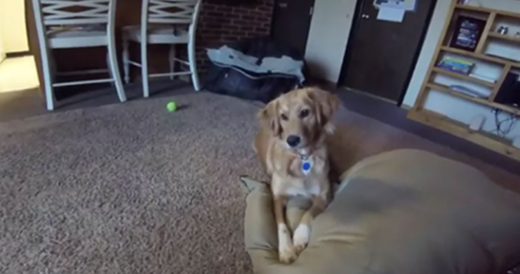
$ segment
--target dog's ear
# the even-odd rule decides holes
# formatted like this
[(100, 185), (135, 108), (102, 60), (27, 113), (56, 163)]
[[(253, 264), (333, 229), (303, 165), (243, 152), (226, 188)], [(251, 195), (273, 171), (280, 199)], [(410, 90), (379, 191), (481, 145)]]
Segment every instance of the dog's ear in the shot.
[(280, 136), (282, 132), (282, 130), (278, 113), (279, 104), (277, 100), (274, 100), (269, 103), (258, 113), (258, 117), (262, 124), (264, 126), (271, 129), (271, 130), (275, 136)]
[(317, 118), (318, 125), (326, 130), (327, 132), (332, 133), (334, 130), (334, 126), (330, 121), (333, 116), (339, 108), (341, 104), (340, 99), (335, 95), (327, 91), (317, 88), (311, 88), (307, 91), (309, 96), (314, 103), (315, 111)]

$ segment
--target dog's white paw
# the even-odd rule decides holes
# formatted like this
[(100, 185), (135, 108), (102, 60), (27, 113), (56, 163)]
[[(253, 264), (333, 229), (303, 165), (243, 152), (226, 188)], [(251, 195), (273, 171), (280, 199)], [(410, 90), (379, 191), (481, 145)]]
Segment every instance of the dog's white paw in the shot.
[(283, 224), (279, 224), (278, 227), (278, 242), (279, 260), (283, 263), (291, 263), (296, 260), (297, 256), (297, 254), (295, 250), (287, 226)]
[(293, 246), (291, 245), (290, 247), (280, 248), (279, 249), (279, 258), (280, 262), (287, 264), (289, 264), (293, 262), (297, 259), (298, 256)]
[(303, 251), (307, 245), (310, 239), (310, 228), (308, 225), (304, 224), (299, 224), (294, 233), (293, 240), (294, 248), (297, 254), (298, 254)]

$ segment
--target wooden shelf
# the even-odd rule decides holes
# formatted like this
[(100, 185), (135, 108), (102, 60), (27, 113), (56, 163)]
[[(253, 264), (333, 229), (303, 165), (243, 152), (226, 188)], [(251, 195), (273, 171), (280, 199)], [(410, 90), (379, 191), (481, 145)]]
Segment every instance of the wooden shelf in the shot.
[(431, 83), (426, 86), (432, 90), (441, 92), (446, 93), (455, 97), (456, 97), (482, 105), (488, 105), (490, 102), (485, 99), (470, 96), (460, 92), (453, 90), (449, 87), (447, 86), (434, 83)]
[(478, 145), (484, 145), (489, 149), (516, 160), (520, 160), (520, 149), (513, 147), (510, 141), (495, 137), (488, 133), (479, 131), (480, 132), (474, 132), (469, 130), (469, 126), (447, 117), (434, 112), (423, 109), (413, 109), (408, 114), (408, 118), (435, 128), (469, 141)]
[(437, 73), (446, 75), (451, 77), (456, 78), (463, 80), (472, 82), (481, 85), (486, 86), (492, 88), (494, 88), (497, 84), (481, 80), (476, 78), (461, 74), (442, 69), (443, 68), (441, 68), (436, 67), (431, 70)]
[[(437, 44), (436, 52), (430, 64), (427, 77), (424, 81), (414, 107), (409, 113), (409, 118), (420, 122), (467, 140), (514, 159), (520, 161), (520, 150), (512, 145), (511, 141), (490, 132), (480, 131), (476, 132), (470, 131), (468, 125), (437, 113), (427, 110), (425, 106), (431, 93), (436, 92), (489, 108), (504, 111), (516, 116), (520, 117), (520, 109), (511, 106), (498, 103), (494, 101), (511, 69), (520, 68), (520, 61), (485, 54), (485, 50), (491, 39), (512, 42), (520, 48), (520, 37), (500, 35), (492, 30), (496, 26), (497, 18), (504, 18), (516, 20), (520, 20), (520, 13), (511, 12), (457, 4), (455, 0), (451, 0), (451, 8), (444, 25), (441, 37)], [(453, 18), (462, 13), (473, 13), (480, 18), (485, 18), (486, 22), (481, 38), (474, 51), (469, 51), (453, 48), (444, 44), (453, 33), (450, 29)], [(449, 71), (436, 66), (442, 55), (450, 53), (471, 59), (476, 62), (486, 62), (501, 66), (502, 71), (498, 80), (494, 83)], [(445, 85), (432, 83), (434, 75), (442, 75), (469, 83), (477, 84), (491, 89), (490, 99), (479, 98), (456, 91)]]
[(512, 60), (510, 60), (502, 58), (484, 54), (477, 53), (445, 46), (441, 47), (442, 51), (460, 55), (476, 59), (480, 59), (486, 61), (496, 63), (503, 65), (508, 65), (520, 67), (520, 62), (515, 62)]
[(475, 12), (486, 13), (491, 13), (492, 11), (492, 10), (480, 7), (473, 6), (460, 4), (457, 4), (456, 7), (457, 9), (469, 11)]
[(450, 95), (456, 97), (478, 104), (489, 107), (494, 109), (498, 109), (515, 115), (520, 116), (520, 109), (497, 103), (484, 99), (470, 96), (465, 94), (451, 89), (450, 87), (443, 85), (432, 83), (430, 83), (426, 86), (432, 90), (442, 92)]
[(457, 4), (455, 7), (456, 9), (470, 11), (484, 13), (496, 13), (497, 15), (502, 16), (511, 17), (516, 19), (520, 19), (520, 14), (512, 12), (505, 11), (480, 7), (471, 6), (469, 5)]
[(503, 35), (495, 32), (491, 32), (487, 35), (490, 37), (491, 37), (502, 40), (518, 43), (520, 44), (520, 36), (515, 36), (517, 37), (510, 35)]

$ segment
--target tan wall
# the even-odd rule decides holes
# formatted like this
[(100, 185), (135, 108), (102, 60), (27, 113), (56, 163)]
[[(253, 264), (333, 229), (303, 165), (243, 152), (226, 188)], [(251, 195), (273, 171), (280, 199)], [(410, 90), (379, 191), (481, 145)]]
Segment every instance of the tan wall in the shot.
[(5, 52), (3, 46), (2, 38), (0, 35), (0, 64), (5, 58)]
[(23, 0), (0, 0), (0, 39), (3, 43), (3, 48), (6, 53), (24, 52), (29, 50), (26, 25), (25, 20), (25, 4)]
[(335, 83), (339, 80), (344, 55), (354, 15), (356, 0), (316, 0), (307, 43), (305, 58), (309, 65), (314, 76)]

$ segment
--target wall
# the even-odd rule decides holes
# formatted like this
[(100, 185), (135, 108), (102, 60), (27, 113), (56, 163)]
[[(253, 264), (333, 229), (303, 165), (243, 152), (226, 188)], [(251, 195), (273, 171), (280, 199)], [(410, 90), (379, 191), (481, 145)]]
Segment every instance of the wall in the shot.
[[(314, 75), (334, 83), (338, 81), (351, 26), (356, 0), (316, 0), (314, 17), (311, 22), (311, 27), (307, 44), (306, 58), (310, 65)], [(432, 18), (422, 49), (408, 89), (407, 89), (403, 103), (405, 107), (413, 106), (418, 95), (434, 53), (449, 12), (451, 0), (438, 0)], [(469, 123), (476, 115), (483, 115), (486, 119), (484, 130), (491, 132), (495, 129), (494, 116), (490, 109), (438, 93), (433, 93), (425, 107), (462, 122)], [(501, 10), (516, 11), (520, 12), (520, 0), (479, 0), (482, 6)], [(520, 136), (520, 123), (508, 137)]]
[(305, 57), (314, 76), (336, 83), (339, 79), (342, 64), (355, 10), (356, 0), (315, 0), (314, 13), (311, 22)]
[[(204, 47), (217, 47), (223, 43), (249, 37), (266, 35), (270, 34), (272, 12), (274, 0), (258, 0), (258, 4), (243, 6), (228, 6), (220, 4), (207, 3), (208, 0), (203, 0), (198, 29), (197, 42), (197, 60), (199, 64), (199, 72), (204, 72), (208, 63)], [(52, 53), (59, 71), (68, 71), (106, 67), (106, 48), (101, 48), (57, 50)], [(140, 24), (141, 0), (119, 0), (116, 15), (116, 33), (118, 52), (121, 53), (121, 34), (124, 26)], [(168, 53), (168, 47), (161, 45), (149, 46), (148, 56), (150, 65), (149, 69), (150, 73), (166, 72), (169, 68), (167, 59)], [(38, 45), (31, 0), (24, 0), (27, 6), (29, 34), (31, 47), (37, 61), (37, 68), (41, 83), (43, 83)], [(77, 87), (56, 89), (57, 97), (71, 94), (76, 91)], [(131, 60), (139, 60), (139, 49), (137, 44), (131, 43)], [(131, 78), (136, 79), (141, 70), (133, 68)], [(0, 5), (9, 2), (22, 0), (0, 0)], [(120, 59), (121, 54), (117, 54)]]
[[(357, 0), (316, 0), (314, 15), (312, 19), (311, 24), (305, 57), (308, 62), (314, 75), (318, 77), (335, 83), (338, 81), (347, 43), (349, 38), (355, 7)], [(409, 107), (413, 105), (418, 95), (421, 86), (425, 78), (428, 67), (434, 54), (435, 48), (440, 37), (449, 9), (451, 0), (438, 0), (430, 24), (417, 64), (403, 102), (404, 106)], [(520, 1), (516, 0), (478, 0), (486, 7), (512, 11), (516, 10), (520, 12)]]
[(235, 6), (227, 6), (222, 4), (210, 3), (204, 3), (201, 10), (200, 18), (197, 35), (197, 57), (199, 65), (199, 70), (204, 71), (207, 67), (208, 61), (205, 50), (207, 48), (220, 46), (225, 43), (233, 42), (244, 39), (270, 35), (271, 26), (274, 3), (274, 0), (258, 0), (258, 3), (254, 4)]
[(0, 37), (0, 63), (4, 60), (6, 56), (5, 53), (3, 46), (3, 43), (1, 35)]
[[(252, 37), (269, 35), (270, 31), (274, 0), (259, 0), (253, 4), (235, 6), (213, 3), (207, 0), (203, 0), (198, 25), (196, 42), (197, 50), (197, 61), (199, 65), (199, 72), (204, 72), (209, 64), (205, 51), (206, 47), (217, 47), (225, 43)], [(68, 71), (92, 68), (106, 67), (105, 58), (106, 50), (102, 48), (71, 50), (60, 50), (54, 52), (57, 65), (60, 71)], [(121, 33), (124, 26), (140, 24), (141, 0), (118, 0), (116, 26), (118, 52), (121, 52)], [(150, 45), (149, 50), (149, 73), (157, 73), (167, 71), (169, 67), (167, 58), (168, 54), (168, 47), (163, 45)], [(130, 47), (132, 60), (139, 60), (139, 48), (133, 42)], [(181, 58), (185, 58), (185, 47), (180, 46), (178, 54)], [(132, 79), (138, 77), (139, 69), (133, 68), (132, 73)], [(20, 1), (18, 0), (0, 0), (1, 1)]]
[(25, 20), (25, 3), (21, 0), (0, 0), (0, 36), (3, 43), (3, 48), (6, 53), (21, 52), (29, 51), (27, 36), (27, 32)]

